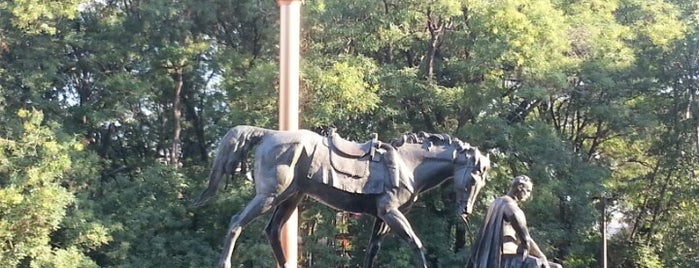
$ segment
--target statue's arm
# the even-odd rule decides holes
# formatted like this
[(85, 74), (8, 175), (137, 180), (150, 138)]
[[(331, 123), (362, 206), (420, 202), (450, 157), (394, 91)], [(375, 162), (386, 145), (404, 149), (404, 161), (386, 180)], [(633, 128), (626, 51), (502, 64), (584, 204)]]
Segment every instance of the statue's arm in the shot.
[(522, 210), (517, 207), (513, 209), (512, 218), (510, 222), (518, 237), (522, 242), (523, 249), (527, 250), (530, 255), (540, 258), (544, 263), (547, 263), (547, 259), (544, 253), (540, 249), (538, 245), (531, 237), (527, 227), (526, 218)]
[(530, 235), (528, 230), (525, 216), (522, 210), (514, 204), (508, 204), (507, 211), (506, 215), (513, 229), (514, 229), (518, 239), (523, 244), (519, 245), (525, 249), (529, 250), (529, 243), (525, 241), (531, 240)]

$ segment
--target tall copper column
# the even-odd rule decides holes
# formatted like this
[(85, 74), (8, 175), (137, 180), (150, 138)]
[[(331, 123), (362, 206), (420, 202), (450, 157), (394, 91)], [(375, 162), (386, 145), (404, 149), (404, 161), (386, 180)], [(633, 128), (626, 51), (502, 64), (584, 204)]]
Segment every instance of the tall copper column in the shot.
[[(300, 52), (300, 18), (301, 0), (277, 0), (280, 9), (280, 74), (279, 115), (279, 130), (294, 130), (298, 129), (299, 99), (299, 74)], [(281, 233), (282, 246), (287, 262), (283, 267), (287, 268), (297, 267), (298, 249), (298, 214), (296, 209), (287, 222), (283, 226)]]

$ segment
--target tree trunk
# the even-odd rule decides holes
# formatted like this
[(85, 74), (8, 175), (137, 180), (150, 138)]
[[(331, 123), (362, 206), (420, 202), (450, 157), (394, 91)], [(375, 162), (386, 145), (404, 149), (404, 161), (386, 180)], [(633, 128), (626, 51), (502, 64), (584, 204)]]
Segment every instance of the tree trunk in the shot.
[(430, 33), (430, 41), (428, 50), (427, 55), (426, 77), (431, 83), (434, 79), (434, 71), (435, 59), (440, 38), (443, 34), (443, 32), (447, 26), (445, 21), (441, 18), (433, 18), (432, 13), (429, 8), (427, 11), (427, 27)]
[(189, 148), (183, 148), (182, 155), (194, 155), (198, 154), (203, 162), (208, 162), (208, 155), (206, 139), (204, 131), (204, 122), (201, 115), (201, 112), (197, 112), (196, 107), (201, 107), (204, 105), (203, 101), (199, 101), (195, 92), (197, 89), (187, 88), (188, 89), (183, 88), (182, 96), (185, 114), (185, 120), (189, 121), (192, 127), (196, 140), (192, 141), (190, 147), (195, 147), (187, 150)]
[(175, 74), (176, 82), (173, 99), (173, 127), (174, 125), (173, 133), (173, 137), (171, 150), (170, 157), (170, 163), (173, 167), (177, 168), (179, 163), (179, 157), (181, 137), (180, 138), (181, 130), (181, 101), (180, 97), (183, 85), (183, 68), (179, 65), (175, 70)]

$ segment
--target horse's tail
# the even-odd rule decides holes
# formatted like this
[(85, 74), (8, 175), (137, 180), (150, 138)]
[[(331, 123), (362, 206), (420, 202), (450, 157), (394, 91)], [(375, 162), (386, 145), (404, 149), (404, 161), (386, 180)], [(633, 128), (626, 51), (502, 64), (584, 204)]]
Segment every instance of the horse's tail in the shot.
[(208, 187), (202, 192), (197, 200), (194, 204), (198, 206), (202, 205), (215, 195), (218, 189), (224, 175), (234, 175), (238, 164), (245, 160), (250, 150), (261, 141), (264, 136), (272, 130), (250, 126), (241, 125), (231, 128), (222, 139), (219, 143), (215, 159), (214, 159), (208, 179)]

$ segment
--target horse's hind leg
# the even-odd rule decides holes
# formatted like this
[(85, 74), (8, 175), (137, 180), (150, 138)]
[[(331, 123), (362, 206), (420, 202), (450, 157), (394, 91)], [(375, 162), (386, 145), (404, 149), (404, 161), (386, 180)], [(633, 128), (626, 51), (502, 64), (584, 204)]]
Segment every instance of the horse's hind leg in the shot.
[(265, 231), (274, 253), (277, 263), (281, 267), (285, 267), (286, 261), (282, 248), (280, 236), (282, 226), (290, 217), (294, 210), (303, 198), (303, 193), (297, 193), (295, 194), (278, 205), (274, 211)]
[(267, 195), (258, 194), (247, 204), (243, 210), (232, 217), (228, 229), (223, 251), (219, 263), (219, 267), (226, 268), (230, 268), (231, 265), (230, 260), (236, 241), (241, 232), (243, 227), (262, 214), (268, 211), (272, 206), (275, 196), (271, 194)]

